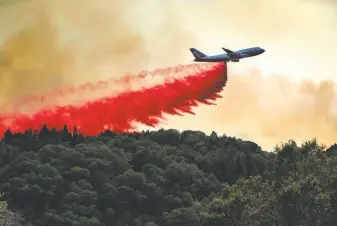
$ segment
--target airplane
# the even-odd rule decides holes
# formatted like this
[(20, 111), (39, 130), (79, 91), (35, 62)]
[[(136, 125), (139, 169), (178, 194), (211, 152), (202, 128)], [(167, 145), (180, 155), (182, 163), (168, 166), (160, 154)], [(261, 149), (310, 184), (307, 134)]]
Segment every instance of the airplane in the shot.
[(232, 51), (228, 49), (224, 48), (221, 48), (227, 53), (225, 54), (224, 54), (209, 56), (205, 54), (194, 48), (190, 48), (190, 50), (195, 58), (193, 61), (198, 62), (230, 62), (228, 61), (235, 62), (239, 62), (240, 59), (255, 56), (261, 54), (265, 52), (265, 50), (259, 47), (252, 47), (254, 48), (249, 48), (236, 51)]

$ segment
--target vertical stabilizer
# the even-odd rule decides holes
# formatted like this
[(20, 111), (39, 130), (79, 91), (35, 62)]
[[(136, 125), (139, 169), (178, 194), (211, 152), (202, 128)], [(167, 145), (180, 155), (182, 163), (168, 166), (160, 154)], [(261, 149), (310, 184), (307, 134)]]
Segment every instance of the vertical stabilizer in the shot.
[(199, 60), (205, 57), (207, 57), (207, 55), (194, 48), (190, 48), (190, 50), (197, 61), (198, 60)]

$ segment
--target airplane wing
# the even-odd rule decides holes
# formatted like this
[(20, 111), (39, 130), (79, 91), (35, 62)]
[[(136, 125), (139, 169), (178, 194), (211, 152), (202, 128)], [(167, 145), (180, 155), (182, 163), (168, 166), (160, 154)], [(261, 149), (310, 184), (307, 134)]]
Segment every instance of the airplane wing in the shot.
[(227, 55), (231, 58), (236, 59), (237, 58), (248, 57), (248, 55), (246, 54), (242, 54), (233, 52), (231, 53), (227, 53)]
[(228, 50), (230, 49), (222, 48), (225, 52), (229, 54), (230, 53), (234, 53), (234, 51)]

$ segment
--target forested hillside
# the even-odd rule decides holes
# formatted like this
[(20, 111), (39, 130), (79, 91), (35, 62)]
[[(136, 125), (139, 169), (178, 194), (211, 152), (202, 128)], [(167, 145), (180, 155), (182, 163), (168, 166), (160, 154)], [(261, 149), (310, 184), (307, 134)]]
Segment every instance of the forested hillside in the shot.
[(8, 130), (0, 144), (0, 190), (4, 201), (0, 207), (0, 224), (49, 225), (337, 225), (337, 170), (336, 145), (326, 149), (314, 140), (307, 142), (300, 146), (291, 141), (275, 148), (275, 152), (265, 152), (255, 143), (213, 133), (209, 136), (199, 131), (185, 131), (181, 133), (175, 130), (163, 130), (130, 134), (118, 134), (107, 131), (96, 137), (84, 137), (74, 129), (70, 133), (66, 126), (61, 132), (43, 126), (39, 133), (28, 131), (22, 134), (13, 134)]

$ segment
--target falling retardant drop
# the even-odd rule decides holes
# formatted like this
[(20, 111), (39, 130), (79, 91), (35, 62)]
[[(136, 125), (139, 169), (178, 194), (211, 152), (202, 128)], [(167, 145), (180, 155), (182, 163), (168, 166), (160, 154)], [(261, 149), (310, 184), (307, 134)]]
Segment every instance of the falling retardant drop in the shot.
[[(221, 97), (219, 94), (227, 83), (227, 67), (226, 63), (218, 63), (216, 64), (193, 64), (181, 67), (178, 69), (164, 69), (156, 70), (156, 75), (166, 76), (164, 74), (171, 74), (179, 71), (185, 73), (183, 77), (175, 78), (162, 84), (151, 87), (133, 91), (126, 91), (110, 97), (106, 97), (85, 103), (84, 105), (78, 106), (73, 105), (57, 106), (42, 109), (30, 115), (17, 113), (5, 114), (0, 115), (0, 134), (2, 135), (8, 128), (13, 132), (23, 132), (28, 129), (38, 130), (45, 124), (50, 128), (61, 130), (65, 124), (70, 128), (76, 127), (78, 131), (87, 136), (92, 135), (96, 135), (108, 129), (117, 132), (121, 132), (136, 131), (135, 122), (154, 127), (160, 124), (164, 114), (175, 115), (182, 115), (185, 113), (194, 114), (192, 108), (198, 106), (198, 103), (203, 103), (208, 105), (212, 105), (214, 100)], [(94, 83), (90, 88), (96, 87)], [(95, 89), (100, 88), (99, 83)], [(139, 77), (144, 77), (144, 72)], [(72, 89), (73, 93), (78, 90)]]

